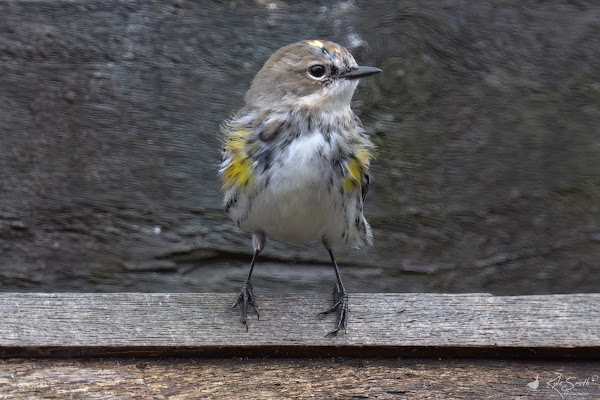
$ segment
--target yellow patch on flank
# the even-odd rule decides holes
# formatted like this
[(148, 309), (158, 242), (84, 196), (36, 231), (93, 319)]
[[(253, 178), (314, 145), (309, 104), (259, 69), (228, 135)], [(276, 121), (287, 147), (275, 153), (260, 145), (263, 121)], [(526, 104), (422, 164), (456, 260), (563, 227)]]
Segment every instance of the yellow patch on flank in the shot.
[(248, 155), (246, 151), (247, 139), (248, 132), (244, 130), (238, 130), (229, 135), (226, 140), (225, 149), (230, 155), (231, 160), (223, 172), (222, 176), (224, 189), (235, 187), (243, 187), (252, 183), (254, 178), (253, 175), (254, 162)]
[(307, 43), (314, 46), (319, 48), (323, 48), (324, 46), (324, 45), (321, 41), (317, 40), (312, 40), (310, 41), (306, 41), (306, 43)]
[(352, 155), (347, 165), (347, 173), (346, 178), (342, 182), (342, 187), (344, 191), (348, 191), (356, 189), (361, 189), (362, 183), (362, 176), (368, 169), (372, 156), (372, 152), (366, 148), (361, 148), (356, 150), (354, 155)]
[(372, 152), (367, 149), (363, 148), (356, 151), (356, 157), (361, 165), (363, 169), (365, 169), (369, 166), (372, 155)]

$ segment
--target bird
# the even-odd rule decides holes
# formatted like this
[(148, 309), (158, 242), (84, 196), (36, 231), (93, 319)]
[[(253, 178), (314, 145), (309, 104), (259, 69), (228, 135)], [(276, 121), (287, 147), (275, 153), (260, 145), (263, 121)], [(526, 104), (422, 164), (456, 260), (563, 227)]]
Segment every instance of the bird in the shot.
[(301, 244), (320, 241), (328, 252), (335, 274), (332, 306), (318, 315), (337, 313), (335, 328), (327, 335), (335, 335), (348, 324), (348, 297), (331, 247), (344, 244), (356, 248), (373, 245), (372, 229), (363, 214), (363, 206), (370, 182), (369, 168), (376, 149), (350, 105), (359, 78), (382, 72), (379, 68), (358, 65), (351, 53), (339, 44), (324, 40), (304, 40), (283, 47), (272, 54), (254, 78), (244, 98), (245, 106), (221, 124), (222, 148), (219, 171), (224, 197), (224, 209), (238, 228), (251, 234), (253, 254), (249, 272), (231, 309), (241, 304), (243, 324), (248, 332), (248, 306), (260, 317), (251, 279), (257, 257), (264, 248), (268, 237), (286, 242)]
[(537, 389), (539, 385), (539, 374), (538, 374), (535, 379), (534, 381), (527, 383), (527, 386), (532, 389)]

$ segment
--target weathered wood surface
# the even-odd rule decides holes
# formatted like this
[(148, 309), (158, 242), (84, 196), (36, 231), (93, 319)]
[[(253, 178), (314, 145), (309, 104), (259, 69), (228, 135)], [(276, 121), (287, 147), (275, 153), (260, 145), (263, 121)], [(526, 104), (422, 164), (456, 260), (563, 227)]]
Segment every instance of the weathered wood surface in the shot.
[(600, 357), (600, 329), (598, 329), (600, 294), (500, 297), (482, 294), (464, 295), (414, 294), (354, 294), (350, 296), (350, 321), (346, 331), (334, 337), (325, 335), (334, 325), (334, 315), (319, 318), (315, 316), (330, 305), (331, 295), (258, 294), (261, 319), (251, 317), (249, 333), (240, 322), (240, 310), (228, 310), (234, 294), (152, 294), (132, 293), (110, 294), (11, 294), (0, 294), (0, 356), (112, 355), (122, 353), (164, 355), (186, 354), (217, 355), (317, 356), (334, 355), (361, 356), (404, 356), (587, 357)]
[[(564, 397), (594, 400), (600, 398), (600, 362), (512, 361), (474, 360), (402, 359), (396, 360), (370, 359), (165, 359), (116, 358), (112, 359), (31, 360), (15, 359), (0, 360), (0, 399), (94, 399), (98, 398), (127, 399), (294, 399), (402, 399), (437, 400), (441, 399), (500, 400), (516, 399), (545, 400), (560, 400)], [(561, 384), (555, 390), (548, 386), (548, 382), (561, 375)], [(536, 376), (539, 383), (536, 389), (528, 387), (529, 382), (535, 387)], [(581, 386), (571, 387), (568, 383), (583, 382)]]
[[(149, 1), (91, 0), (59, 1), (0, 0), (0, 273), (1, 291), (234, 291), (228, 274), (195, 273), (207, 261), (226, 270), (248, 264), (249, 239), (237, 231), (222, 211), (216, 168), (219, 158), (218, 124), (239, 108), (251, 78), (276, 48), (306, 38), (326, 38), (347, 46), (361, 63), (379, 66), (385, 72), (361, 83), (354, 103), (379, 149), (365, 211), (374, 229), (376, 249), (366, 253), (339, 252), (339, 262), (380, 270), (382, 279), (369, 282), (375, 292), (473, 291), (506, 294), (597, 292), (600, 285), (600, 159), (597, 154), (600, 122), (600, 43), (597, 0), (531, 2), (438, 0), (294, 2)], [(274, 265), (289, 260), (328, 263), (327, 254), (319, 247), (298, 247), (269, 242), (263, 255)], [(322, 270), (305, 268), (299, 282), (266, 281), (264, 289), (289, 292), (312, 287)]]

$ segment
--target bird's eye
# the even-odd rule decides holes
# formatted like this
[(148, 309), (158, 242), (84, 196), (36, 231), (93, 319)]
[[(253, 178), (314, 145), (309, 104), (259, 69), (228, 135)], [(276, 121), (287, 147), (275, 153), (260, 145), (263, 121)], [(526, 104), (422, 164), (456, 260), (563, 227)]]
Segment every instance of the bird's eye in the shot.
[(308, 71), (311, 76), (315, 78), (320, 78), (324, 76), (326, 71), (324, 66), (322, 65), (314, 65), (310, 67)]

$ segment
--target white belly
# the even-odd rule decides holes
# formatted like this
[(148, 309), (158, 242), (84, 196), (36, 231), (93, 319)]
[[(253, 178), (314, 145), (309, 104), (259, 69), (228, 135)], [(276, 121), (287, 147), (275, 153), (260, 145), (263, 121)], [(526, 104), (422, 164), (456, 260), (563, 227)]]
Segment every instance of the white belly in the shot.
[(297, 243), (304, 243), (316, 240), (321, 240), (324, 235), (334, 241), (340, 240), (348, 224), (346, 215), (342, 206), (343, 196), (335, 183), (332, 188), (329, 178), (331, 145), (318, 132), (296, 139), (285, 148), (280, 163), (273, 160), (271, 177), (267, 186), (253, 196), (247, 217), (240, 224), (241, 229), (253, 232), (261, 231), (269, 236), (280, 240)]

